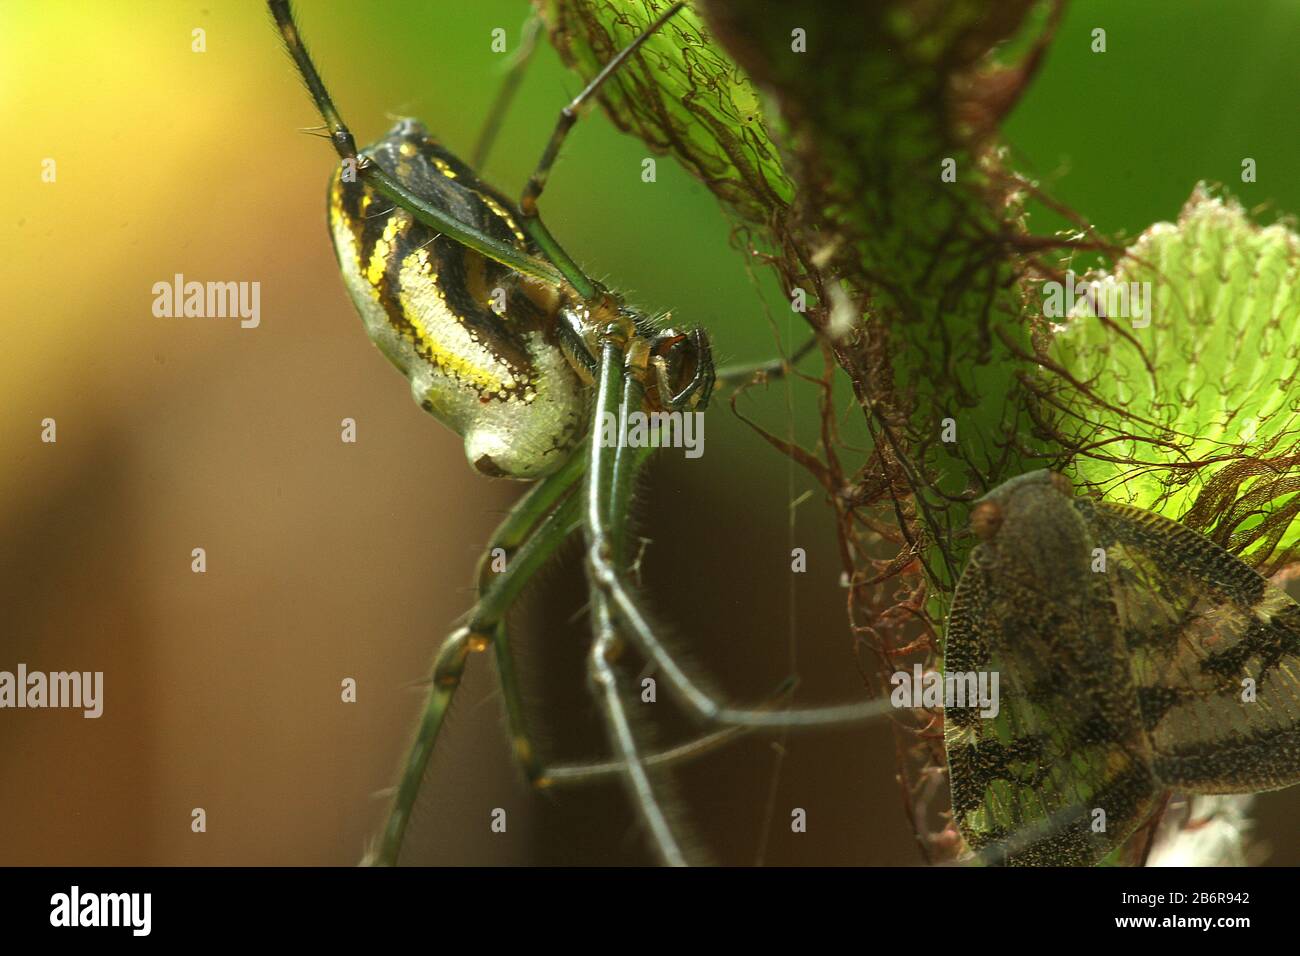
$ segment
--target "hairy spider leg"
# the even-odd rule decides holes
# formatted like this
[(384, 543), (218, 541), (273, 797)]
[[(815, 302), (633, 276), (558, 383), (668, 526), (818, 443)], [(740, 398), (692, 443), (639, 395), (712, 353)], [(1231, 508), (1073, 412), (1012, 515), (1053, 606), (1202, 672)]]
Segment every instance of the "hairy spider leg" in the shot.
[(514, 56), (510, 68), (495, 97), (482, 126), (476, 143), (470, 157), (469, 164), (474, 170), (482, 170), (507, 112), (518, 90), (536, 48), (537, 39), (542, 26), (541, 16), (534, 11), (530, 14), (523, 27), (520, 45)]
[(470, 226), (405, 188), (375, 163), (359, 155), (353, 135), (343, 122), (298, 31), (289, 0), (268, 0), (269, 7), (287, 49), (294, 61), (328, 129), (330, 141), (345, 164), (351, 164), (355, 174), (376, 190), (406, 210), (421, 223), (494, 260), (532, 277), (558, 284), (566, 278), (551, 262), (539, 259)]
[(685, 6), (679, 1), (670, 7), (653, 22), (631, 43), (612, 58), (571, 102), (561, 109), (555, 126), (533, 173), (524, 187), (519, 203), (524, 230), (586, 300), (594, 301), (606, 294), (604, 289), (586, 275), (557, 242), (541, 220), (537, 203), (563, 143), (579, 117), (581, 108), (637, 51), (646, 41)]
[[(893, 711), (892, 703), (886, 698), (844, 705), (776, 710), (761, 707), (740, 708), (720, 703), (701, 689), (657, 636), (624, 571), (623, 538), (636, 466), (618, 462), (640, 453), (617, 444), (609, 448), (594, 434), (588, 445), (584, 531), (587, 547), (587, 572), (592, 601), (593, 642), (588, 672), (601, 704), (608, 737), (625, 770), (625, 779), (638, 811), (662, 860), (674, 866), (686, 861), (652, 787), (616, 687), (612, 659), (619, 652), (617, 635), (626, 636), (663, 676), (678, 702), (693, 716), (704, 723), (767, 729), (802, 729), (846, 724), (880, 717)], [(625, 387), (626, 332), (613, 323), (602, 330), (601, 361), (595, 412), (621, 418), (623, 402), (640, 400), (640, 390)]]
[[(494, 534), (481, 561), (479, 574), (480, 600), (467, 615), (467, 623), (448, 636), (436, 654), (429, 690), (414, 740), (408, 752), (377, 850), (368, 862), (383, 865), (396, 865), (414, 805), (444, 720), (462, 680), (469, 653), (492, 645), (512, 742), (512, 752), (531, 785), (538, 788), (570, 786), (602, 781), (627, 770), (622, 760), (547, 765), (541, 762), (526, 725), (516, 666), (504, 618), (535, 573), (580, 526), (581, 489), (576, 487), (586, 466), (586, 457), (578, 453), (558, 472), (539, 483), (513, 507)], [(731, 727), (696, 738), (644, 757), (646, 766), (665, 767), (696, 759), (749, 732), (751, 728)], [(490, 570), (494, 554), (505, 553), (506, 570), (496, 574)], [(793, 689), (792, 680), (779, 686), (769, 706), (786, 697)]]

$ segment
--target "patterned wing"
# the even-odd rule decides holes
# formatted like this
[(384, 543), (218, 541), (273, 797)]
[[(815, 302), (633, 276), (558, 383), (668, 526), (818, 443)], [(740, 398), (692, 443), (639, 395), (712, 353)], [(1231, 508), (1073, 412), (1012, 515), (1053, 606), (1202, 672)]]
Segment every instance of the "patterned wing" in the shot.
[(1143, 723), (1154, 753), (1154, 773), (1164, 786), (1200, 793), (1238, 793), (1281, 788), (1300, 782), (1300, 606), (1239, 559), (1195, 531), (1161, 516), (1128, 506), (1079, 498), (1074, 503), (1106, 558), (1122, 632), (1127, 645)]
[(1034, 593), (1010, 570), (982, 557), (978, 546), (956, 588), (946, 636), (945, 674), (987, 670), (1000, 674), (1000, 713), (994, 718), (981, 717), (978, 707), (949, 707), (945, 713), (945, 735), (955, 820), (969, 844), (985, 861), (1027, 865), (1092, 865), (1120, 846), (1156, 807), (1157, 793), (1123, 655), (1114, 654), (1119, 629), (1102, 580), (1063, 577), (1058, 594)]

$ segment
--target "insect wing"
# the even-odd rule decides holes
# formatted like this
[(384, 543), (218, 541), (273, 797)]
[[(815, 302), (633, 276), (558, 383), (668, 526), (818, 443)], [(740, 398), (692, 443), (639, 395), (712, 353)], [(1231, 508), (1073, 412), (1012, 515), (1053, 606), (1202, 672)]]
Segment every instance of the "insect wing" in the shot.
[(1152, 741), (1155, 775), (1168, 787), (1203, 793), (1238, 793), (1274, 789), (1300, 782), (1300, 606), (1234, 555), (1193, 530), (1161, 516), (1132, 507), (1080, 498), (1074, 503), (1106, 554), (1121, 627), (1127, 644), (1145, 730)]
[(945, 731), (955, 819), (968, 843), (985, 861), (1029, 865), (1090, 865), (1098, 862), (1122, 843), (1155, 810), (1157, 794), (1122, 653), (1117, 654), (1118, 620), (1098, 581), (1078, 577), (1061, 585), (1075, 599), (1056, 602), (1027, 591), (1000, 567), (983, 565), (976, 554), (969, 563), (956, 588), (946, 639), (945, 670), (948, 674), (986, 670), (1000, 673), (1000, 710), (996, 718), (981, 717), (978, 707), (948, 707), (945, 712)]

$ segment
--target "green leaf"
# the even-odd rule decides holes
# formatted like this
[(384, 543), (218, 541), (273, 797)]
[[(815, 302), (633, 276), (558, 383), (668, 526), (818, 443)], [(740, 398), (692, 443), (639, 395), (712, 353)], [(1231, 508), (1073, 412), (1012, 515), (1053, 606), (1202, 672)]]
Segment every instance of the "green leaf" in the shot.
[[(1073, 467), (1077, 478), (1112, 498), (1180, 520), (1255, 564), (1293, 559), (1300, 528), (1300, 409), (1296, 389), (1300, 346), (1300, 237), (1284, 226), (1256, 227), (1236, 202), (1214, 197), (1198, 186), (1175, 223), (1157, 223), (1146, 230), (1108, 274), (1092, 273), (1077, 281), (1098, 281), (1102, 298), (1081, 298), (1049, 353), (1072, 381), (1047, 372), (1042, 378), (1049, 401), (1059, 401), (1065, 413), (1059, 417), (1064, 445), (1081, 449)], [(1110, 291), (1133, 284), (1150, 291), (1150, 317), (1105, 316)]]
[[(620, 128), (660, 152), (670, 152), (740, 219), (759, 226), (772, 220), (773, 209), (788, 206), (793, 190), (769, 133), (759, 94), (747, 77), (707, 33), (698, 15), (688, 6), (644, 43), (637, 57), (602, 87), (601, 100), (609, 117)], [(541, 6), (553, 43), (564, 61), (589, 82), (608, 61), (644, 33), (651, 23), (672, 5), (666, 0), (648, 0), (636, 5), (614, 0), (583, 0), (579, 2), (546, 1)]]

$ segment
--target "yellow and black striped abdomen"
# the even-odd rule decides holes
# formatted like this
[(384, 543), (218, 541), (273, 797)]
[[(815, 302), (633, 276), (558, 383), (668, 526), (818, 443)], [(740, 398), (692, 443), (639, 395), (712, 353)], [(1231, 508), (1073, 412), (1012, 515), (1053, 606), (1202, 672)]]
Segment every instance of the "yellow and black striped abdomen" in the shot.
[[(329, 217), (336, 253), (346, 286), (373, 342), (408, 379), (416, 402), (463, 437), (469, 463), (486, 474), (526, 479), (541, 476), (557, 468), (586, 431), (589, 396), (557, 342), (555, 331), (559, 310), (577, 306), (577, 295), (568, 287), (551, 286), (523, 276), (433, 231), (358, 181), (345, 181), (342, 166), (334, 173), (329, 192)], [(411, 191), (481, 231), (535, 254), (508, 200), (478, 180), (471, 170), (432, 140), (419, 122), (404, 120), (363, 153)]]

